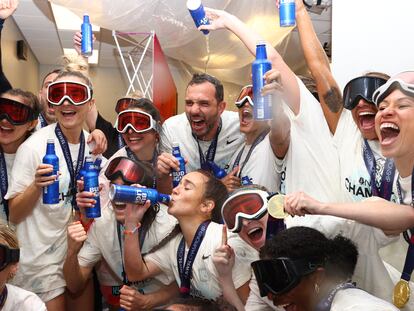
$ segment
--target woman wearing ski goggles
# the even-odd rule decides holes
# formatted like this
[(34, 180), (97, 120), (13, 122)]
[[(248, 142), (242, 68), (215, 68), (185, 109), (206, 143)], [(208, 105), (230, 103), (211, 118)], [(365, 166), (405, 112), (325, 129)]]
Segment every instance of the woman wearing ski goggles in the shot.
[(11, 172), (6, 169), (11, 168), (14, 162), (14, 156), (18, 148), (26, 139), (34, 129), (37, 123), (37, 117), (40, 110), (40, 106), (37, 97), (31, 93), (23, 91), (19, 89), (11, 89), (1, 95), (0, 100), (0, 173), (8, 182), (2, 185), (0, 190), (0, 219), (7, 223), (8, 219), (8, 201), (4, 198), (8, 190), (8, 186), (10, 183)]
[(65, 100), (68, 100), (71, 104), (76, 106), (85, 104), (92, 99), (92, 91), (90, 87), (84, 83), (72, 81), (56, 81), (49, 84), (47, 92), (47, 99), (50, 104), (56, 106), (62, 105)]
[(149, 162), (154, 165), (157, 157), (157, 149), (159, 138), (159, 128), (161, 120), (160, 114), (158, 110), (149, 99), (143, 98), (131, 100), (126, 110), (121, 111), (118, 116), (114, 126), (117, 132), (121, 135), (126, 146), (113, 155), (114, 157), (121, 156), (127, 156), (132, 159)]
[(398, 309), (386, 302), (356, 287), (351, 281), (358, 255), (358, 250), (351, 240), (340, 236), (329, 239), (320, 232), (312, 228), (304, 227), (293, 227), (280, 233), (267, 241), (260, 253), (261, 260), (253, 262), (252, 266), (259, 288), (261, 296), (270, 298), (275, 306), (282, 306), (287, 310), (300, 310), (305, 311), (324, 310), (360, 310), (397, 311)]

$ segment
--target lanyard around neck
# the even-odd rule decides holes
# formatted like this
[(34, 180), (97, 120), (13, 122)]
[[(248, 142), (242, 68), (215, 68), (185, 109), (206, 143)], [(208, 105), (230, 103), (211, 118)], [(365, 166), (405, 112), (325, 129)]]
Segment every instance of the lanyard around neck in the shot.
[(193, 133), (192, 134), (193, 137), (196, 141), (198, 146), (200, 163), (200, 167), (204, 170), (210, 171), (211, 170), (209, 165), (208, 162), (214, 162), (215, 155), (217, 150), (218, 138), (222, 128), (222, 121), (220, 117), (219, 125), (217, 129), (215, 137), (213, 139), (210, 144), (209, 148), (208, 148), (206, 156), (204, 156), (204, 154), (201, 148), (198, 137)]
[(181, 283), (180, 286), (180, 294), (184, 297), (188, 297), (190, 293), (191, 282), (192, 272), (192, 267), (198, 251), (201, 244), (204, 238), (207, 229), (211, 221), (207, 220), (199, 225), (192, 242), (190, 247), (188, 253), (185, 263), (184, 264), (185, 250), (185, 240), (183, 236), (181, 240), (179, 246), (177, 250), (177, 265)]
[(8, 176), (7, 167), (4, 154), (2, 149), (0, 147), (0, 173), (1, 171), (0, 180), (0, 185), (1, 197), (4, 210), (7, 220), (8, 222), (9, 217), (8, 200), (5, 199), (6, 194), (8, 189)]
[(70, 190), (69, 192), (72, 197), (72, 207), (75, 207), (76, 187), (76, 177), (78, 176), (84, 161), (85, 149), (85, 138), (82, 130), (79, 137), (80, 145), (76, 164), (76, 168), (73, 167), (73, 163), (69, 146), (68, 142), (61, 129), (59, 123), (56, 124), (55, 133), (56, 137), (57, 137), (63, 153), (67, 167), (69, 171), (70, 177)]
[(350, 282), (347, 282), (339, 284), (328, 293), (328, 295), (321, 299), (321, 300), (317, 305), (314, 310), (315, 311), (327, 311), (331, 310), (332, 303), (334, 298), (338, 291), (351, 288), (356, 288), (356, 286)]
[(392, 192), (392, 188), (395, 174), (395, 166), (393, 160), (389, 158), (386, 159), (382, 176), (380, 184), (380, 188), (377, 187), (376, 180), (376, 162), (375, 157), (369, 145), (368, 141), (364, 138), (363, 155), (364, 161), (370, 177), (372, 196), (377, 196), (382, 198), (386, 200), (390, 200)]
[[(242, 171), (250, 158), (251, 155), (253, 151), (258, 144), (263, 141), (267, 134), (269, 133), (270, 129), (266, 129), (257, 137), (256, 138), (250, 148), (239, 171), (238, 176), (238, 177), (242, 177)], [(234, 170), (239, 164), (243, 153), (245, 148), (245, 146), (243, 146), (243, 147), (238, 154), (232, 168)]]

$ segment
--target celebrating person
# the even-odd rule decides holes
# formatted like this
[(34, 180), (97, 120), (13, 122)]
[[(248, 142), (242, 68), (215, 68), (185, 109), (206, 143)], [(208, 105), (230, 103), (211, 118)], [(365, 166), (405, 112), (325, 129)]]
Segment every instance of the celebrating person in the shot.
[[(158, 278), (149, 279), (139, 283), (133, 284), (128, 282), (123, 263), (123, 242), (126, 204), (109, 200), (108, 193), (100, 195), (101, 202), (102, 216), (96, 219), (88, 231), (78, 222), (71, 223), (68, 228), (68, 251), (63, 269), (68, 288), (73, 292), (77, 292), (83, 288), (91, 274), (93, 268), (97, 267), (97, 275), (100, 280), (101, 290), (107, 303), (114, 309), (119, 309), (121, 296), (121, 306), (128, 310), (132, 306), (148, 309), (167, 302), (178, 290), (174, 282), (170, 287), (166, 287), (161, 293), (153, 293), (162, 287), (164, 279), (162, 275)], [(153, 187), (153, 168), (147, 163), (141, 162), (125, 157), (114, 157), (108, 164), (101, 178), (103, 183), (109, 180), (110, 184), (123, 185), (139, 184), (148, 187)], [(175, 226), (175, 219), (167, 214), (167, 207), (162, 204), (155, 204), (150, 206), (141, 220), (142, 225), (139, 230), (141, 234), (140, 247), (145, 254), (161, 241)], [(94, 203), (93, 194), (82, 190), (77, 196), (77, 205), (82, 209), (90, 208)], [(131, 208), (139, 209), (141, 207), (133, 205)], [(147, 304), (148, 300), (152, 304)]]
[(281, 232), (266, 242), (260, 253), (261, 260), (251, 263), (259, 286), (261, 296), (266, 296), (273, 301), (275, 306), (282, 306), (286, 310), (302, 310), (306, 311), (319, 310), (361, 310), (383, 311), (399, 310), (388, 303), (356, 287), (351, 283), (351, 279), (358, 255), (358, 251), (354, 244), (348, 239), (338, 236), (332, 239), (327, 238), (317, 230), (305, 227), (294, 227)]
[(18, 147), (27, 139), (36, 126), (37, 122), (37, 117), (40, 109), (38, 100), (32, 93), (23, 91), (19, 89), (10, 89), (0, 96), (0, 158), (0, 171), (3, 177), (0, 182), (1, 198), (1, 203), (0, 218), (2, 222), (7, 224), (9, 220), (9, 205), (8, 201), (5, 197), (7, 193), (9, 185), (11, 181), (11, 174), (14, 161)]
[[(135, 229), (139, 224), (140, 215), (149, 207), (148, 202), (143, 208), (137, 209), (126, 218), (126, 229), (135, 233), (125, 236), (125, 266), (127, 274), (130, 280), (140, 280), (157, 275), (164, 272), (179, 284), (181, 295), (186, 296), (190, 295), (213, 300), (217, 299), (222, 293), (219, 283), (219, 276), (212, 261), (212, 256), (216, 247), (220, 245), (222, 236), (223, 226), (219, 224), (220, 218), (220, 207), (227, 194), (224, 184), (205, 171), (199, 170), (185, 175), (178, 186), (174, 188), (168, 213), (178, 219), (178, 224), (170, 237), (167, 244), (161, 242), (157, 249), (147, 254), (143, 258), (138, 247), (139, 233)], [(228, 238), (228, 243), (235, 251), (235, 265), (232, 271), (235, 287), (243, 302), (247, 297), (250, 274), (249, 257), (253, 251), (234, 234)]]
[[(67, 249), (66, 244), (66, 228), (70, 221), (74, 207), (76, 188), (76, 179), (84, 161), (84, 156), (89, 153), (89, 148), (87, 143), (88, 133), (82, 130), (86, 115), (93, 101), (92, 96), (92, 86), (89, 79), (78, 71), (62, 71), (48, 88), (48, 100), (55, 108), (57, 123), (40, 129), (20, 146), (13, 165), (11, 182), (6, 198), (9, 198), (10, 222), (17, 224), (17, 234), (21, 243), (21, 256), (20, 267), (14, 283), (39, 295), (46, 304), (48, 310), (64, 310), (64, 299), (65, 283), (61, 269)], [(45, 154), (47, 141), (52, 138), (56, 141), (55, 148), (59, 160), (59, 203), (55, 205), (44, 204), (41, 198), (42, 188), (52, 184), (57, 179), (56, 175), (44, 175), (53, 173), (52, 165), (42, 164), (41, 160)]]

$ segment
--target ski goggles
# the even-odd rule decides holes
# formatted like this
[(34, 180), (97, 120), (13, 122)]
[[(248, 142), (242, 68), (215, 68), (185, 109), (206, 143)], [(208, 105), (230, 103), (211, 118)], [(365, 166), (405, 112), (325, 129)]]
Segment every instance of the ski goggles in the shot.
[(137, 100), (133, 98), (122, 98), (117, 101), (115, 109), (116, 113), (118, 113), (118, 114), (123, 111), (128, 109), (129, 105), (132, 103), (136, 102)]
[(119, 133), (124, 133), (129, 129), (127, 128), (132, 128), (135, 132), (140, 133), (148, 131), (154, 129), (152, 130), (158, 131), (157, 124), (150, 114), (142, 111), (136, 110), (132, 110), (128, 109), (128, 110), (121, 111), (118, 115), (117, 119), (114, 126)]
[(27, 122), (35, 120), (37, 116), (33, 109), (29, 106), (14, 100), (6, 98), (0, 98), (0, 120), (4, 118), (14, 125), (22, 125), (27, 123)]
[(10, 262), (11, 263), (16, 263), (19, 261), (20, 255), (20, 250), (18, 249), (14, 249), (10, 248), (6, 245), (0, 244), (0, 271), (4, 270)]
[(380, 87), (374, 92), (373, 99), (374, 103), (378, 106), (391, 92), (398, 88), (401, 91), (406, 95), (412, 97), (414, 97), (414, 84), (410, 84), (406, 82), (401, 79), (397, 78), (396, 79), (392, 78)]
[(251, 263), (259, 288), (261, 297), (264, 297), (271, 293), (275, 295), (279, 295), (288, 292), (299, 284), (303, 276), (307, 275), (315, 271), (317, 268), (323, 266), (320, 264), (316, 264), (311, 261), (303, 259), (295, 260), (285, 257), (281, 257), (274, 259), (267, 259), (255, 261)]
[(135, 184), (137, 183), (146, 186), (152, 187), (153, 183), (153, 177), (145, 167), (140, 163), (127, 157), (116, 157), (109, 163), (105, 171), (105, 175), (108, 180), (113, 181), (120, 177), (125, 184)]
[(242, 225), (242, 219), (253, 220), (257, 220), (261, 218), (266, 214), (267, 210), (267, 206), (269, 195), (266, 191), (253, 189), (251, 190), (242, 190), (229, 197), (224, 203), (222, 207), (222, 217), (229, 231), (234, 232), (240, 232)]
[(86, 103), (91, 100), (92, 96), (92, 92), (91, 88), (87, 85), (83, 83), (78, 82), (60, 81), (56, 81), (48, 85), (47, 94), (47, 98), (48, 102), (52, 105), (59, 106), (67, 99), (75, 106), (82, 105)]
[(374, 104), (373, 95), (376, 89), (385, 84), (386, 80), (382, 78), (377, 77), (365, 76), (361, 76), (353, 79), (347, 83), (344, 89), (343, 94), (343, 102), (344, 108), (350, 110), (354, 109), (357, 105), (360, 99), (363, 99), (368, 102)]
[(254, 106), (253, 99), (253, 89), (252, 85), (247, 85), (242, 88), (235, 102), (236, 107), (240, 109), (241, 108), (247, 103), (249, 103), (252, 107)]

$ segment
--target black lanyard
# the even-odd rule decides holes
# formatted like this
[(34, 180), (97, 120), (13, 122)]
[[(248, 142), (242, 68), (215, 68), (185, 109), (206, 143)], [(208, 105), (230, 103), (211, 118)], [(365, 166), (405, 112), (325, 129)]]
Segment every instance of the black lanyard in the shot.
[(199, 140), (196, 135), (192, 133), (193, 138), (196, 140), (198, 147), (199, 152), (200, 166), (203, 170), (210, 171), (211, 171), (210, 166), (207, 162), (214, 162), (218, 141), (218, 137), (221, 131), (222, 127), (222, 121), (220, 117), (219, 125), (217, 129), (216, 134), (214, 138), (211, 142), (209, 148), (208, 148), (206, 156), (204, 156), (204, 154), (202, 150), (200, 145)]
[[(405, 280), (408, 282), (414, 269), (414, 227), (402, 233), (405, 239), (409, 245), (407, 252), (403, 270), (402, 272), (401, 279)], [(411, 177), (411, 206), (414, 207), (414, 168)], [(397, 180), (397, 188), (400, 204), (404, 204), (399, 177)], [(411, 238), (408, 232), (409, 230), (411, 234)]]
[(40, 122), (41, 128), (45, 127), (49, 124), (46, 122), (46, 120), (42, 113), (40, 113), (38, 117), (38, 118)]
[(335, 288), (331, 290), (327, 296), (323, 298), (322, 299), (316, 306), (314, 310), (315, 311), (327, 311), (331, 310), (331, 306), (334, 298), (338, 291), (351, 288), (356, 288), (355, 285), (349, 282), (345, 282), (345, 283), (338, 284)]
[(376, 162), (375, 157), (366, 139), (364, 139), (363, 154), (364, 162), (370, 176), (371, 184), (372, 196), (377, 196), (389, 201), (391, 197), (393, 184), (395, 173), (395, 166), (393, 160), (389, 158), (386, 159), (383, 172), (381, 179), (380, 188), (378, 189), (376, 182)]
[[(142, 161), (136, 156), (138, 155), (134, 154), (128, 146), (125, 146), (125, 149), (127, 153), (128, 158), (132, 159), (138, 162)], [(153, 156), (151, 161), (144, 161), (151, 163), (154, 169), (156, 168), (156, 163), (158, 154), (156, 150), (154, 150)], [(156, 189), (156, 175), (154, 172), (153, 179), (153, 189)]]
[[(121, 232), (121, 225), (118, 221), (117, 224), (117, 233), (120, 251), (122, 268), (122, 274), (123, 284), (128, 285), (130, 284), (127, 278), (124, 266), (123, 254), (123, 250)], [(144, 243), (146, 232), (143, 231), (141, 226), (138, 230), (139, 238), (139, 243), (140, 250), (141, 250)]]
[(8, 178), (7, 167), (3, 151), (0, 147), (0, 173), (1, 171), (0, 178), (0, 187), (2, 202), (6, 216), (8, 221), (9, 217), (8, 200), (5, 199), (6, 194), (8, 189)]
[[(239, 171), (238, 176), (239, 177), (243, 176), (242, 175), (242, 171), (245, 166), (247, 163), (253, 151), (258, 144), (263, 141), (267, 134), (269, 133), (270, 129), (266, 129), (256, 138), (250, 148)], [(240, 162), (242, 154), (243, 154), (245, 147), (246, 146), (243, 146), (236, 158), (235, 162), (234, 162), (232, 170), (238, 166)]]
[(118, 150), (124, 147), (125, 145), (125, 143), (120, 132), (119, 134), (118, 132), (117, 136)]
[(196, 232), (190, 247), (188, 253), (185, 263), (184, 264), (185, 250), (185, 241), (183, 236), (181, 240), (179, 246), (177, 250), (177, 260), (178, 270), (181, 282), (180, 287), (180, 292), (182, 297), (188, 297), (190, 293), (191, 280), (192, 274), (192, 267), (198, 251), (201, 244), (204, 238), (207, 229), (211, 221), (208, 220), (200, 224)]
[(61, 147), (70, 175), (70, 184), (69, 195), (72, 195), (72, 201), (71, 203), (73, 208), (75, 207), (76, 185), (76, 178), (79, 174), (81, 167), (83, 166), (85, 150), (85, 138), (82, 130), (80, 136), (80, 146), (77, 159), (76, 168), (74, 169), (71, 155), (69, 146), (66, 138), (61, 130), (59, 123), (56, 123), (55, 134), (57, 137)]

